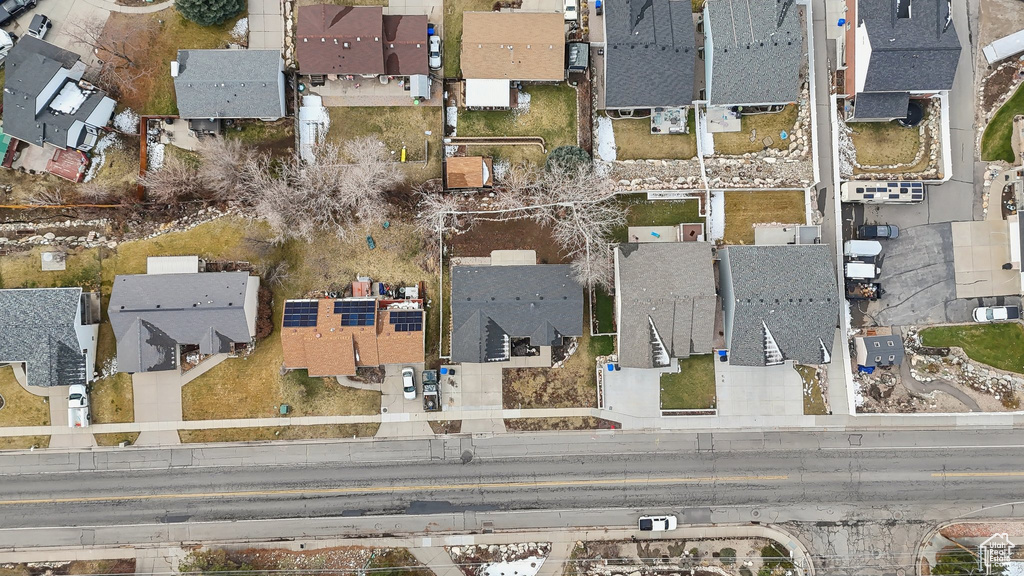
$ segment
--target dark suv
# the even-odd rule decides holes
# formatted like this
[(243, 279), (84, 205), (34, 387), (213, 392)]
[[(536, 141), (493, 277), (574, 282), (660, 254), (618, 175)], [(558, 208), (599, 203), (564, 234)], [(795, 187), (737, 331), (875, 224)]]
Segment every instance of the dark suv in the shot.
[(899, 237), (899, 230), (897, 226), (893, 225), (881, 224), (883, 225), (863, 225), (858, 228), (858, 238), (863, 239), (894, 239)]
[(30, 9), (35, 8), (37, 4), (37, 0), (4, 0), (0, 5), (0, 26), (6, 26), (20, 14)]

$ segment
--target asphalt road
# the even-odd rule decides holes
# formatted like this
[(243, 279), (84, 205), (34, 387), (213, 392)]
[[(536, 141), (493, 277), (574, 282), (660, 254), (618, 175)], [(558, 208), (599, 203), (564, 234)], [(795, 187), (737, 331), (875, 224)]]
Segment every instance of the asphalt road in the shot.
[(481, 439), (307, 443), (207, 448), (146, 449), (0, 456), (0, 526), (6, 530), (37, 527), (155, 524), (262, 519), (482, 513), (498, 511), (673, 508), (691, 522), (709, 521), (712, 514), (727, 514), (731, 521), (758, 520), (761, 510), (772, 510), (772, 521), (873, 519), (899, 508), (905, 516), (928, 521), (1018, 499), (1024, 475), (1024, 435), (1015, 431), (972, 432), (828, 433), (605, 434), (509, 436)]

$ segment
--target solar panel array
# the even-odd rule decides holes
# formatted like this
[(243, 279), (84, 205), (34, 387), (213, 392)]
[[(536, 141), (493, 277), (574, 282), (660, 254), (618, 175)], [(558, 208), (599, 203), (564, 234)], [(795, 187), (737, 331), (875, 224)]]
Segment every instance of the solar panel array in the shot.
[(395, 332), (415, 332), (422, 331), (423, 327), (423, 317), (422, 310), (403, 311), (395, 310), (390, 311), (390, 324), (394, 325)]
[(315, 326), (317, 322), (318, 312), (318, 301), (286, 301), (285, 305), (283, 327), (308, 327)]
[(374, 313), (376, 306), (376, 301), (370, 300), (365, 300), (347, 301), (344, 300), (335, 302), (334, 313), (341, 315), (341, 326), (373, 326), (375, 321)]

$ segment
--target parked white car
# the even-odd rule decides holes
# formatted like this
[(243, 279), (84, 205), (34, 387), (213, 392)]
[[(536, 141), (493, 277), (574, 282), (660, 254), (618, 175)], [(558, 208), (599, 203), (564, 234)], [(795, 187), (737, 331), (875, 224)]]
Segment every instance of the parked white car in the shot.
[(669, 515), (664, 516), (644, 516), (639, 518), (638, 527), (640, 531), (668, 531), (676, 529), (677, 525), (677, 520), (675, 516)]
[(411, 367), (405, 367), (402, 371), (403, 388), (404, 398), (408, 400), (414, 400), (416, 397), (415, 370)]
[(437, 70), (442, 67), (441, 50), (441, 40), (439, 36), (435, 34), (430, 36), (428, 40), (428, 65), (430, 69)]
[(573, 21), (577, 20), (578, 15), (577, 0), (564, 0), (564, 21)]
[(989, 307), (976, 307), (973, 312), (973, 317), (976, 322), (985, 323), (1011, 320), (1015, 320), (1019, 318), (1019, 308), (1015, 306), (993, 306)]

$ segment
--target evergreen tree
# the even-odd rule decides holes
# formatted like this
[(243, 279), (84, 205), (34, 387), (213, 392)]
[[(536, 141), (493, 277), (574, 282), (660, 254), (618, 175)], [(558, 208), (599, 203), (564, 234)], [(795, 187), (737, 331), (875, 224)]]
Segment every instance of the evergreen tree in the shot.
[(182, 16), (202, 26), (209, 26), (218, 25), (241, 12), (245, 6), (245, 0), (176, 0), (175, 7)]

